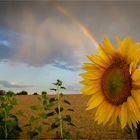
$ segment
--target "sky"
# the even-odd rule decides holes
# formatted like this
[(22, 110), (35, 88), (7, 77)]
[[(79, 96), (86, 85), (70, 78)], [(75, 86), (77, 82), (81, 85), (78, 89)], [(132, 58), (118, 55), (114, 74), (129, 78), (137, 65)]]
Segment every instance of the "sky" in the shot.
[(80, 93), (81, 86), (79, 82), (82, 78), (78, 75), (84, 71), (81, 69), (83, 62), (89, 62), (86, 56), (89, 54), (97, 53), (97, 44), (101, 43), (104, 36), (108, 36), (115, 46), (115, 36), (118, 35), (120, 39), (131, 36), (134, 42), (140, 41), (140, 2), (114, 2), (76, 1), (55, 1), (51, 2), (47, 1), (33, 2), (26, 1), (18, 2), (0, 2), (0, 3), (0, 89), (11, 90), (18, 92), (24, 90), (28, 91), (31, 94), (35, 92), (41, 93), (41, 91), (46, 91), (51, 92), (49, 89), (53, 87), (52, 83), (59, 79), (63, 81), (64, 85), (67, 89), (64, 93)]

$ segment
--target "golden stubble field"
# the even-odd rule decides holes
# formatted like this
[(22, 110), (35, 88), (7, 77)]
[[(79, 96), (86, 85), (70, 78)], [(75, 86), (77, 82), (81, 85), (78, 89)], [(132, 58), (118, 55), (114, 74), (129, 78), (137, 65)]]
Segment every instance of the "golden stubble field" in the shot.
[[(66, 95), (65, 98), (71, 102), (73, 109), (74, 107), (75, 112), (71, 112), (63, 111), (64, 113), (71, 114), (72, 119), (77, 128), (73, 127), (66, 127), (66, 129), (70, 131), (74, 138), (75, 140), (78, 135), (79, 139), (96, 140), (130, 140), (133, 138), (123, 130), (115, 126), (111, 127), (104, 126), (104, 127), (101, 125), (97, 125), (97, 124), (93, 119), (95, 111), (85, 111), (87, 100), (88, 102), (88, 98), (84, 97), (81, 95)], [(13, 111), (14, 112), (17, 110), (21, 109), (24, 112), (25, 116), (26, 117), (19, 117), (19, 121), (20, 125), (23, 129), (22, 133), (21, 134), (20, 139), (28, 139), (27, 134), (26, 136), (27, 131), (27, 128), (23, 127), (24, 125), (28, 123), (29, 119), (32, 114), (36, 115), (39, 112), (37, 111), (32, 111), (30, 108), (30, 106), (34, 105), (38, 105), (39, 103), (38, 99), (39, 95), (22, 95), (20, 96), (16, 96), (16, 97), (18, 104), (19, 105), (16, 105)], [(56, 129), (50, 132), (47, 133), (45, 127), (39, 136), (49, 139), (55, 136)], [(70, 105), (64, 104), (63, 103), (64, 108), (68, 108), (69, 106)], [(53, 119), (48, 119), (45, 121), (51, 122), (52, 120)], [(35, 122), (39, 124), (41, 122)]]

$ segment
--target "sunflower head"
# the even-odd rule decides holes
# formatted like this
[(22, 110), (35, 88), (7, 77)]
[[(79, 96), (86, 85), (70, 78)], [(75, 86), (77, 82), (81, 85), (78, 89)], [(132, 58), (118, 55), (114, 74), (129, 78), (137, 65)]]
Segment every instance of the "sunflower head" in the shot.
[(138, 69), (137, 65), (139, 61), (140, 55), (139, 43), (132, 43), (131, 38), (126, 38), (123, 40), (121, 42), (117, 36), (116, 39), (118, 47), (115, 49), (106, 36), (102, 43), (98, 48), (98, 55), (89, 55), (88, 57), (91, 61), (91, 63), (84, 63), (83, 68), (86, 72), (80, 75), (85, 79), (81, 83), (85, 86), (80, 91), (85, 95), (90, 95), (91, 97), (87, 105), (87, 110), (95, 108), (97, 109), (95, 116), (95, 120), (100, 124), (102, 123), (104, 124), (109, 123), (110, 125), (115, 123), (118, 118), (122, 129), (127, 125), (132, 129), (132, 125), (137, 128), (136, 122), (140, 121), (140, 69)]

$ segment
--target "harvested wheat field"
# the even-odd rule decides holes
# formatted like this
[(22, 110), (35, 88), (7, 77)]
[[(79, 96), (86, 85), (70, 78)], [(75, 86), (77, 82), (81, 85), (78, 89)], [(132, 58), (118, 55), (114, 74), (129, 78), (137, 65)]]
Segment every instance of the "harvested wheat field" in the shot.
[[(112, 139), (119, 140), (125, 140), (132, 139), (131, 135), (127, 134), (127, 132), (123, 130), (122, 130), (118, 127), (115, 126), (111, 127), (104, 126), (98, 125), (97, 124), (93, 119), (93, 115), (94, 115), (93, 111), (85, 111), (86, 105), (88, 98), (86, 98), (80, 95), (67, 95), (63, 98), (65, 98), (70, 101), (72, 106), (75, 111), (73, 112), (66, 112), (65, 110), (62, 112), (64, 113), (71, 114), (72, 120), (72, 122), (78, 127), (71, 127), (73, 126), (67, 127), (65, 128), (70, 131), (73, 136), (73, 139), (101, 140), (114, 140)], [(32, 114), (36, 115), (38, 112), (39, 111), (34, 111), (30, 109), (30, 106), (34, 105), (38, 105), (39, 103), (38, 99), (39, 95), (22, 95), (20, 96), (16, 96), (18, 104), (13, 111), (14, 112), (17, 110), (21, 109), (24, 113), (25, 117), (19, 117), (19, 123), (23, 130), (21, 133), (20, 139), (28, 139), (27, 134), (26, 135), (28, 128), (22, 127), (28, 123), (29, 119)], [(56, 130), (54, 129), (53, 131), (47, 132), (47, 128), (44, 128), (42, 132), (40, 133), (38, 137), (41, 138), (49, 139), (55, 136), (56, 134)], [(69, 107), (69, 105), (65, 104), (63, 104), (64, 110), (65, 109)], [(50, 123), (52, 121), (52, 117), (51, 119), (46, 119), (46, 122)], [(39, 124), (41, 122), (36, 122), (36, 124)]]

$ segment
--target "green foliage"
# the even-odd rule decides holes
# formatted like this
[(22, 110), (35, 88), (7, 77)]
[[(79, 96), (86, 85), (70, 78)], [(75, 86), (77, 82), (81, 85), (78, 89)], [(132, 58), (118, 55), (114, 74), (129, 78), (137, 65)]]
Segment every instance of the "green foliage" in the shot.
[(49, 101), (51, 103), (55, 102), (57, 100), (54, 98), (50, 98)]
[(51, 129), (54, 129), (59, 127), (59, 125), (55, 122), (54, 121), (51, 125)]
[(30, 118), (29, 123), (31, 124), (38, 119), (38, 118), (32, 115)]
[[(54, 83), (52, 84), (56, 87), (50, 89), (56, 93), (56, 95), (52, 97), (49, 97), (46, 91), (41, 92), (41, 97), (37, 98), (40, 103), (41, 104), (37, 105), (30, 106), (31, 111), (34, 112), (40, 112), (38, 113), (32, 113), (31, 118), (30, 116), (28, 123), (23, 127), (27, 127), (27, 134), (29, 138), (29, 140), (36, 138), (38, 138), (39, 133), (43, 130), (44, 131), (43, 127), (48, 129), (44, 130), (48, 133), (50, 131), (55, 129), (56, 131), (56, 136), (55, 138), (64, 140), (72, 139), (72, 135), (69, 131), (65, 129), (65, 125), (69, 126), (76, 127), (72, 120), (71, 116), (69, 114), (65, 115), (62, 115), (64, 111), (68, 111), (72, 112), (75, 110), (71, 108), (71, 104), (67, 99), (66, 100), (64, 94), (60, 91), (66, 89), (63, 85), (62, 81), (58, 80)], [(15, 97), (14, 99), (15, 93), (11, 91), (5, 92), (4, 90), (0, 90), (0, 139), (18, 139), (21, 131), (21, 129), (18, 122), (18, 117), (26, 117), (21, 110), (18, 110), (15, 114), (11, 114), (11, 111), (16, 104), (17, 106), (17, 101)], [(17, 95), (27, 95), (29, 94), (25, 91), (20, 91), (22, 92), (17, 93)], [(70, 108), (66, 109), (61, 105), (66, 104)], [(51, 120), (53, 121), (48, 121), (49, 118), (53, 119)], [(38, 94), (33, 94), (36, 95)]]
[[(59, 139), (63, 139), (67, 140), (68, 139), (72, 139), (72, 134), (71, 136), (70, 132), (66, 131), (64, 128), (65, 125), (71, 126), (75, 126), (76, 125), (72, 123), (72, 119), (70, 115), (67, 114), (67, 115), (62, 116), (61, 111), (62, 113), (65, 109), (60, 105), (63, 103), (69, 106), (71, 106), (71, 104), (68, 100), (64, 99), (63, 100), (64, 96), (60, 91), (66, 89), (63, 85), (62, 81), (58, 80), (54, 83), (52, 84), (56, 87), (51, 89), (51, 90), (56, 92), (56, 95), (53, 97), (49, 97), (46, 91), (44, 91), (41, 93), (41, 97), (37, 97), (40, 103), (41, 104), (32, 106), (29, 108), (33, 111), (37, 111), (41, 112), (36, 115), (32, 115), (29, 120), (28, 124), (27, 124), (23, 127), (28, 127), (28, 131), (27, 134), (29, 137), (29, 139), (37, 138), (37, 137), (42, 130), (44, 130), (43, 128), (44, 126), (48, 126), (46, 131), (47, 133), (52, 130), (57, 128), (56, 133), (56, 138)], [(52, 117), (52, 122), (46, 120), (49, 118), (50, 118)], [(74, 110), (70, 108), (66, 110), (69, 111), (74, 111)], [(37, 121), (41, 121), (41, 123), (37, 123)], [(58, 131), (59, 128), (60, 131)], [(51, 108), (53, 107), (54, 109)]]
[[(54, 83), (52, 84), (56, 87), (54, 88), (49, 89), (56, 92), (56, 98), (53, 99), (53, 103), (57, 105), (58, 106), (54, 109), (56, 113), (54, 114), (55, 116), (54, 123), (53, 121), (51, 125), (51, 129), (61, 128), (60, 129), (60, 134), (57, 130), (56, 133), (56, 137), (54, 138), (59, 139), (63, 139), (67, 140), (68, 139), (72, 139), (72, 135), (69, 133), (71, 132), (69, 132), (64, 129), (64, 125), (67, 125), (74, 126), (76, 125), (72, 123), (72, 119), (70, 115), (61, 116), (63, 115), (60, 113), (64, 111), (64, 108), (61, 106), (62, 102), (63, 102), (68, 105), (70, 106), (71, 104), (68, 100), (64, 99), (62, 100), (60, 99), (64, 97), (64, 96), (61, 92), (62, 88), (64, 90), (66, 89), (63, 85), (62, 81), (58, 80), (57, 79), (56, 83)], [(66, 110), (68, 111), (74, 111), (74, 110), (69, 108), (69, 109)]]
[(28, 95), (28, 92), (26, 91), (22, 91), (18, 93), (16, 94), (18, 95)]
[[(57, 108), (59, 107), (55, 108), (56, 113), (59, 114), (59, 108)], [(60, 107), (60, 112), (62, 112), (64, 110), (63, 107)]]
[(46, 91), (42, 91), (41, 95), (47, 95), (47, 92)]
[(43, 119), (47, 119), (48, 117), (46, 113), (42, 113), (38, 114), (39, 116), (39, 118)]
[(14, 97), (10, 102), (11, 105), (16, 105), (17, 103), (17, 101)]
[(0, 95), (5, 95), (6, 91), (2, 90), (0, 90)]
[(31, 106), (30, 108), (33, 110), (39, 110), (40, 108), (40, 106)]
[(48, 113), (47, 112), (47, 117), (54, 116), (55, 114), (55, 112), (53, 111)]
[(16, 99), (14, 97), (15, 93), (11, 91), (8, 91), (8, 92), (2, 95), (0, 95), (0, 139), (17, 139), (19, 136), (20, 131), (21, 133), (21, 128), (19, 126), (18, 119), (16, 115), (12, 114), (11, 113), (12, 108), (13, 110), (14, 105), (18, 104), (17, 103)]
[[(40, 103), (39, 105), (34, 106), (30, 106), (30, 109), (33, 111), (41, 111), (41, 113), (39, 113), (36, 115), (32, 115), (29, 120), (28, 124), (27, 124), (23, 127), (28, 127), (28, 131), (27, 134), (29, 137), (29, 139), (32, 139), (37, 137), (42, 130), (42, 127), (48, 125), (48, 123), (46, 121), (47, 118), (54, 115), (55, 113), (54, 111), (50, 112), (47, 113), (46, 110), (48, 110), (51, 106), (53, 103), (55, 99), (51, 98), (50, 100), (48, 97), (47, 92), (43, 91), (41, 97), (38, 97), (38, 99)], [(37, 121), (41, 121), (42, 123), (40, 124), (36, 123)]]
[(64, 131), (64, 139), (67, 140), (73, 139), (72, 138), (72, 136), (70, 132), (68, 131)]
[[(38, 129), (35, 129), (39, 126), (32, 127), (32, 126), (39, 118), (36, 116), (32, 115), (29, 120), (28, 124), (24, 125), (24, 127), (28, 127), (27, 135), (28, 135), (30, 140), (32, 139), (39, 134), (40, 130), (39, 132)], [(41, 126), (40, 125), (40, 127), (41, 127)]]
[(16, 113), (17, 116), (21, 117), (25, 117), (22, 111), (20, 110), (19, 109)]
[(71, 116), (70, 115), (66, 115), (63, 119), (63, 120), (68, 122), (71, 123)]
[(35, 92), (35, 93), (32, 94), (34, 95), (39, 95), (39, 94)]

